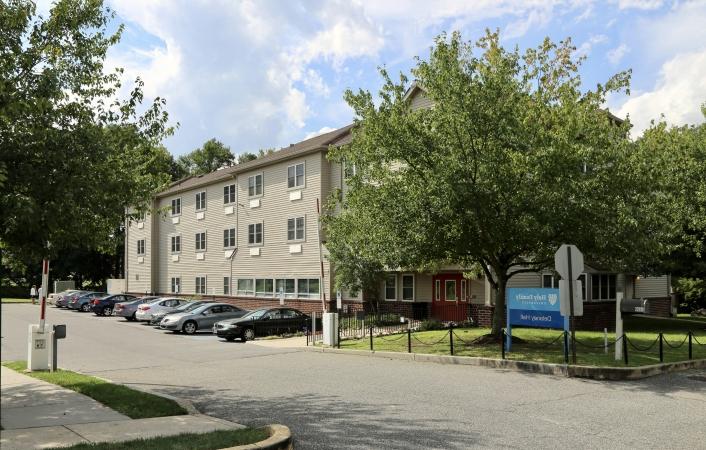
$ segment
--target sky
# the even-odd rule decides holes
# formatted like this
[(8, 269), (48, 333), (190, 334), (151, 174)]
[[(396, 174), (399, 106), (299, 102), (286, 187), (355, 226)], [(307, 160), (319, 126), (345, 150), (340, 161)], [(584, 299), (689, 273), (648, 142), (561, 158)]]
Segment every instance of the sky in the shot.
[(668, 123), (678, 125), (703, 122), (700, 105), (706, 101), (706, 1), (632, 0), (468, 0), (464, 1), (390, 0), (352, 1), (320, 0), (106, 0), (125, 29), (121, 42), (109, 51), (107, 66), (124, 67), (126, 82), (139, 76), (144, 80), (146, 98), (165, 97), (171, 120), (180, 124), (175, 134), (164, 142), (174, 156), (190, 152), (212, 137), (221, 140), (236, 153), (283, 146), (352, 123), (353, 113), (343, 99), (345, 89), (364, 89), (376, 93), (382, 84), (377, 67), (385, 66), (392, 74), (409, 72), (417, 56), (427, 59), (434, 37), (443, 32), (461, 31), (464, 40), (476, 40), (487, 28), (500, 30), (503, 46), (536, 47), (547, 36), (556, 42), (571, 36), (578, 53), (587, 57), (580, 71), (584, 89), (591, 89), (621, 70), (632, 69), (631, 95), (612, 95), (606, 105), (615, 115), (632, 119), (634, 138), (662, 114)]

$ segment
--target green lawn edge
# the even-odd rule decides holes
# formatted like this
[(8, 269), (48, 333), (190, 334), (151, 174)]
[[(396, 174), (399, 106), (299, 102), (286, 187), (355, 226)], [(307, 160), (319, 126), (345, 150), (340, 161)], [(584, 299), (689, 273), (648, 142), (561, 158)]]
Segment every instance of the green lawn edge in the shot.
[(0, 298), (0, 303), (6, 303), (10, 304), (19, 303), (32, 303), (32, 300), (29, 298), (2, 298), (1, 300)]
[(185, 433), (180, 435), (106, 443), (86, 443), (78, 444), (68, 447), (56, 447), (53, 449), (72, 450), (132, 450), (139, 449), (162, 450), (209, 450), (220, 449), (234, 446), (251, 444), (265, 440), (269, 437), (269, 432), (263, 428), (247, 428), (235, 430), (219, 430), (207, 433), (198, 434), (194, 433)]
[(26, 361), (8, 361), (1, 364), (6, 367), (34, 378), (58, 385), (85, 395), (116, 411), (133, 419), (170, 416), (187, 414), (186, 410), (173, 400), (156, 395), (136, 390), (120, 384), (114, 384), (96, 377), (60, 369), (54, 372), (37, 371), (31, 372), (26, 372)]

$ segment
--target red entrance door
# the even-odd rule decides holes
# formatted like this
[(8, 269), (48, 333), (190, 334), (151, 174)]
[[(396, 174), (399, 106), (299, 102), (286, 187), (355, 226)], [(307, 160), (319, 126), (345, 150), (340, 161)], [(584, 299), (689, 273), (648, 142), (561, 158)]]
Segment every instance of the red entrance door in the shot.
[(462, 274), (458, 273), (446, 273), (433, 276), (432, 316), (435, 320), (446, 321), (462, 322), (467, 320), (467, 287), (468, 281), (463, 278)]

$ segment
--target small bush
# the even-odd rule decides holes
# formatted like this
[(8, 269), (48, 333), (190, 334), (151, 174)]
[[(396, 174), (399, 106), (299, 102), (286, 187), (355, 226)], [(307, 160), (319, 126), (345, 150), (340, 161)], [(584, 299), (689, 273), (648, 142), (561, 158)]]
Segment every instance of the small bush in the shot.
[(424, 331), (441, 330), (445, 328), (444, 324), (442, 322), (435, 320), (425, 320), (420, 324), (419, 329), (420, 331)]

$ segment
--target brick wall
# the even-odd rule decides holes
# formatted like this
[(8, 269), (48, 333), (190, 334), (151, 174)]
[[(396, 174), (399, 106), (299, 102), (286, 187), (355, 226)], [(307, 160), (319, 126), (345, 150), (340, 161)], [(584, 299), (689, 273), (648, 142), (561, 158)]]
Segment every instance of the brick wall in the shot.
[(615, 310), (616, 306), (615, 302), (585, 302), (583, 306), (583, 316), (576, 317), (576, 330), (583, 330), (602, 331), (605, 327), (609, 330), (615, 330)]
[(664, 317), (671, 317), (671, 311), (672, 305), (671, 298), (666, 297), (664, 298), (651, 298), (647, 300), (648, 305), (647, 310), (648, 314)]

